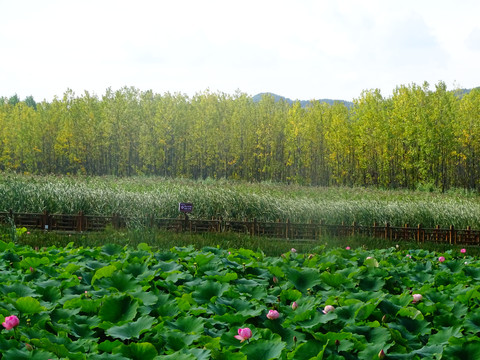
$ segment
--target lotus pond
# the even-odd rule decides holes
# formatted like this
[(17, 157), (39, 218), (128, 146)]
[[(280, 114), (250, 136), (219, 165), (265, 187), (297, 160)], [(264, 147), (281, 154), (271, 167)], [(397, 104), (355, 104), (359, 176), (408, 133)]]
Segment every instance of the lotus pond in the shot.
[(218, 360), (263, 359), (379, 359), (480, 359), (480, 294), (479, 289), (480, 263), (466, 251), (452, 250), (440, 253), (426, 250), (399, 250), (394, 248), (375, 250), (337, 248), (328, 250), (320, 247), (311, 253), (303, 254), (293, 250), (276, 257), (245, 249), (175, 247), (167, 251), (156, 251), (146, 244), (140, 244), (135, 248), (110, 244), (99, 247), (77, 248), (72, 245), (60, 248), (54, 246), (41, 249), (0, 241), (0, 340), (1, 359), (133, 359)]

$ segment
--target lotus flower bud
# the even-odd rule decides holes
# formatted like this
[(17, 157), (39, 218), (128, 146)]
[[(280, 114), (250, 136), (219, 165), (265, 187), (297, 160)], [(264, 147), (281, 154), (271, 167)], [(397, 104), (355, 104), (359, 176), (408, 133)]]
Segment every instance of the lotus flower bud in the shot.
[(280, 315), (278, 311), (276, 310), (269, 310), (268, 314), (266, 316), (268, 319), (273, 320), (277, 319)]
[(330, 312), (335, 310), (334, 306), (330, 305), (326, 305), (323, 311), (324, 314), (326, 314)]
[(238, 331), (238, 335), (235, 335), (234, 337), (242, 342), (252, 337), (252, 332), (248, 327), (246, 328), (239, 328)]
[(421, 301), (423, 297), (422, 296), (421, 294), (413, 294), (412, 297), (413, 297), (413, 301), (411, 302), (416, 303), (417, 303)]

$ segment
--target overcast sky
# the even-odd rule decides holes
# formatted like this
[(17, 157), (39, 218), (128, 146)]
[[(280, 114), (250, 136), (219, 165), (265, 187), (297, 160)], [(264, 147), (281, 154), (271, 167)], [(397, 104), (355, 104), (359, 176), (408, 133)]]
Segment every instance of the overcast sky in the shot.
[(181, 92), (190, 96), (209, 90), (234, 94), (236, 90), (252, 95), (262, 92), (271, 92), (294, 99), (307, 100), (326, 98), (348, 100), (358, 98), (363, 90), (380, 89), (383, 97), (390, 97), (396, 86), (429, 81), (433, 90), (436, 83), (444, 80), (448, 89), (480, 87), (480, 0), (319, 0), (273, 1), (253, 0), (232, 1), (226, 0), (134, 0), (0, 0), (0, 97), (17, 94), (22, 99), (32, 94), (36, 101), (50, 100), (71, 88), (79, 97), (86, 90), (101, 97), (109, 86), (115, 90), (127, 85), (161, 94)]

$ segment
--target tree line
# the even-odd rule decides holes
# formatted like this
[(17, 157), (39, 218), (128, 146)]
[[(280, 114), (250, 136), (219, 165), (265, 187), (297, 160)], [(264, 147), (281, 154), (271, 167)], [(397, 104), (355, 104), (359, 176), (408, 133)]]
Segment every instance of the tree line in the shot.
[(444, 82), (439, 82), (433, 91), (428, 83), (397, 86), (390, 97), (383, 97), (379, 90), (366, 90), (348, 107), (341, 103), (330, 104), (314, 102), (304, 108), (297, 102), (275, 101), (273, 96), (264, 96), (256, 103), (251, 96), (238, 91), (234, 94), (205, 91), (191, 97), (180, 93), (158, 94), (129, 87), (116, 90), (108, 89), (101, 97), (85, 92), (78, 97), (71, 89), (66, 91), (62, 98), (36, 103), (31, 96), (20, 102), (19, 97), (0, 98), (0, 170), (37, 174), (74, 174), (127, 176), (136, 175), (156, 175), (171, 177), (240, 179), (250, 181), (268, 181), (327, 186), (335, 185), (376, 186), (386, 188), (415, 188), (419, 186), (430, 186), (445, 190), (454, 187), (478, 189), (480, 184), (480, 89), (474, 89), (468, 93), (449, 91)]

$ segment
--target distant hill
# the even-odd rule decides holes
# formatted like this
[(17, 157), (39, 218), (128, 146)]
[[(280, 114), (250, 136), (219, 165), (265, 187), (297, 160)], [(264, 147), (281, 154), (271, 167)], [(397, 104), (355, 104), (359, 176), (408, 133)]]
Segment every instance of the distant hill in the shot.
[[(289, 104), (293, 104), (294, 102), (298, 101), (302, 107), (307, 107), (305, 106), (311, 105), (312, 101), (308, 100), (294, 100), (272, 93), (267, 92), (265, 93), (260, 93), (253, 96), (252, 99), (255, 102), (259, 102), (264, 95), (273, 96), (275, 101), (279, 101), (283, 100), (289, 103)], [(348, 101), (343, 100), (323, 99), (315, 99), (315, 101), (325, 103), (332, 105), (335, 103), (340, 103), (344, 104), (348, 107), (354, 106), (353, 105), (353, 103)]]

